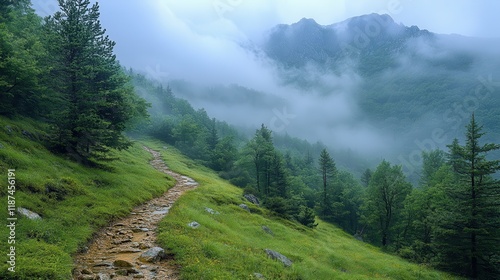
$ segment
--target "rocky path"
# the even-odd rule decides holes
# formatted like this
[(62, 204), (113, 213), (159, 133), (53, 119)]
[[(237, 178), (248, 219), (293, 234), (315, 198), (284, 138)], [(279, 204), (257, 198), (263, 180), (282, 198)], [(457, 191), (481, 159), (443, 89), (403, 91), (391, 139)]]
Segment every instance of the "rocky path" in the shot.
[(173, 204), (185, 191), (195, 188), (198, 184), (192, 179), (169, 170), (161, 158), (160, 153), (148, 148), (143, 147), (152, 154), (154, 158), (150, 163), (154, 168), (171, 176), (176, 179), (176, 184), (160, 197), (151, 200), (146, 203), (136, 207), (128, 217), (117, 221), (101, 230), (96, 236), (86, 252), (75, 256), (75, 266), (73, 278), (78, 280), (97, 279), (101, 280), (110, 279), (120, 280), (125, 279), (178, 279), (178, 268), (171, 263), (172, 256), (155, 245), (157, 226), (160, 220), (166, 215)]

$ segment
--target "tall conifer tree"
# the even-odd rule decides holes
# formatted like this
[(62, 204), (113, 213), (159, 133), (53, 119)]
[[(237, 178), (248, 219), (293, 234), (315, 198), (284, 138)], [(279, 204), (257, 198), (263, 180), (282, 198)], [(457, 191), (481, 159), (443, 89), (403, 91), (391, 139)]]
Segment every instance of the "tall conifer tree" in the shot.
[(99, 7), (97, 3), (91, 6), (89, 0), (59, 0), (60, 11), (47, 20), (47, 35), (54, 61), (54, 66), (52, 70), (53, 84), (53, 90), (59, 94), (59, 111), (53, 115), (54, 124), (56, 129), (56, 144), (67, 152), (85, 161), (94, 158), (103, 158), (111, 148), (123, 149), (129, 147), (129, 142), (122, 133), (130, 120), (139, 115), (146, 115), (146, 105), (144, 101), (136, 97), (127, 77), (123, 72), (113, 53), (114, 42), (107, 36), (99, 21)]
[(460, 272), (472, 278), (490, 279), (499, 278), (500, 272), (500, 182), (492, 177), (500, 168), (500, 160), (488, 160), (486, 157), (489, 152), (500, 149), (500, 145), (491, 143), (482, 145), (478, 142), (484, 134), (473, 114), (467, 128), (465, 146), (460, 146), (457, 140), (448, 146), (450, 150), (449, 159), (457, 178), (457, 183), (450, 186), (446, 189), (449, 200), (447, 204), (450, 214), (438, 225), (438, 244), (442, 252), (441, 263), (443, 267)]

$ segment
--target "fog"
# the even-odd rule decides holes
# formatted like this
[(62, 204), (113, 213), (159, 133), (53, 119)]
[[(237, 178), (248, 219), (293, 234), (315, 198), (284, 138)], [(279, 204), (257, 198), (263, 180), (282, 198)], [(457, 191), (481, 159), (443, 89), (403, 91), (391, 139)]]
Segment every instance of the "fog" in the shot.
[[(296, 17), (288, 16), (278, 0), (275, 7), (261, 3), (251, 4), (241, 1), (232, 6), (228, 4), (218, 6), (205, 3), (199, 8), (167, 1), (145, 1), (144, 5), (124, 1), (119, 11), (130, 27), (130, 38), (124, 37), (122, 21), (103, 14), (115, 6), (108, 3), (102, 3), (103, 23), (111, 37), (117, 40), (116, 50), (122, 63), (172, 87), (176, 96), (187, 99), (196, 108), (203, 108), (212, 116), (237, 126), (253, 130), (263, 123), (276, 132), (285, 133), (314, 142), (319, 141), (338, 149), (351, 149), (372, 157), (395, 157), (414, 140), (426, 136), (421, 127), (432, 129), (441, 125), (443, 117), (429, 114), (414, 121), (414, 126), (403, 132), (397, 133), (388, 129), (386, 124), (369, 119), (359, 108), (360, 88), (366, 81), (359, 74), (357, 61), (344, 61), (334, 73), (312, 62), (301, 68), (284, 68), (264, 54), (259, 45), (271, 31), (275, 24), (298, 22), (299, 6), (291, 13)], [(468, 54), (473, 48), (454, 43), (462, 37), (452, 35), (440, 37), (437, 42), (432, 43), (420, 38), (408, 42), (413, 53), (399, 55), (396, 59), (398, 66), (380, 75), (390, 81), (402, 75), (425, 77), (443, 69), (428, 70), (434, 61), (444, 61), (462, 53)], [(324, 24), (332, 24), (346, 19), (348, 14), (355, 9), (344, 3), (336, 7), (345, 10), (342, 14), (337, 14)], [(329, 18), (304, 8), (304, 16), (313, 15), (321, 23)], [(390, 10), (385, 2), (379, 5), (365, 5), (373, 11)], [(404, 12), (391, 14), (395, 19)], [(491, 44), (487, 44), (491, 53), (495, 52)], [(459, 74), (477, 76), (476, 72)], [(470, 65), (477, 70), (482, 66)], [(407, 22), (412, 26), (419, 22)], [(394, 97), (389, 94), (387, 102)], [(410, 5), (404, 1), (400, 5)], [(260, 17), (251, 17), (258, 13)]]
[[(276, 24), (292, 24), (303, 18), (312, 18), (321, 25), (329, 25), (351, 17), (375, 12), (388, 14), (397, 22), (408, 26), (415, 25), (433, 32), (481, 37), (500, 38), (496, 12), (500, 5), (497, 1), (477, 1), (471, 2), (441, 1), (437, 4), (431, 1), (329, 1), (325, 0), (295, 1), (204, 1), (147, 0), (143, 1), (104, 1), (100, 3), (102, 24), (111, 38), (117, 42), (115, 53), (122, 64), (172, 87), (176, 96), (187, 99), (196, 108), (205, 108), (209, 115), (250, 130), (257, 128), (263, 123), (276, 132), (285, 133), (314, 142), (320, 141), (335, 149), (351, 149), (372, 157), (403, 156), (410, 157), (409, 151), (421, 149), (415, 143), (432, 137), (432, 131), (441, 128), (448, 130), (448, 141), (457, 134), (458, 127), (464, 123), (465, 117), (450, 105), (452, 112), (431, 112), (412, 121), (413, 125), (402, 131), (393, 131), (386, 123), (398, 123), (398, 115), (386, 120), (372, 120), (360, 107), (363, 91), (370, 82), (360, 74), (358, 61), (345, 60), (333, 71), (313, 62), (299, 68), (285, 68), (265, 55), (260, 46)], [(477, 81), (478, 85), (498, 68), (498, 64), (491, 64), (490, 58), (498, 54), (499, 39), (478, 39), (473, 42), (460, 35), (446, 35), (432, 42), (419, 38), (407, 42), (410, 52), (394, 54), (396, 65), (378, 74), (380, 85), (402, 77), (425, 77), (448, 71), (457, 77)], [(465, 70), (454, 70), (445, 63), (458, 55), (464, 58), (475, 57)], [(40, 13), (52, 12), (53, 6), (49, 0), (34, 3)], [(386, 93), (387, 102), (400, 96)], [(444, 147), (446, 141), (440, 141), (435, 147)], [(478, 105), (486, 102), (478, 99)]]

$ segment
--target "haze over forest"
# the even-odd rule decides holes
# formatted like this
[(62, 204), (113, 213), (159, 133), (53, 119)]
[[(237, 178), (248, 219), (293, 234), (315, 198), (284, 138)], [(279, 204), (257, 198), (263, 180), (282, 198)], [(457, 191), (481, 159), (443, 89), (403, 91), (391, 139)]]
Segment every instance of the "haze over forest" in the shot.
[[(473, 111), (477, 111), (480, 120), (486, 119), (485, 128), (499, 131), (496, 122), (487, 122), (488, 111), (499, 102), (494, 89), (499, 86), (498, 48), (500, 41), (498, 31), (491, 22), (494, 3), (479, 5), (465, 2), (461, 5), (424, 2), (417, 4), (410, 1), (382, 1), (374, 3), (354, 4), (343, 1), (332, 3), (317, 0), (307, 4), (287, 5), (278, 1), (270, 4), (263, 1), (206, 1), (198, 5), (162, 1), (124, 2), (109, 1), (101, 3), (102, 21), (108, 33), (117, 43), (115, 50), (122, 64), (170, 86), (176, 96), (187, 99), (195, 108), (204, 108), (209, 115), (242, 128), (250, 134), (263, 123), (276, 133), (284, 133), (313, 142), (320, 141), (335, 150), (351, 150), (368, 159), (367, 165), (372, 165), (384, 157), (406, 166), (407, 173), (413, 173), (421, 163), (420, 151), (443, 147), (455, 137), (461, 137), (461, 129)], [(56, 6), (47, 1), (34, 6), (42, 14)], [(491, 132), (489, 140), (499, 136)]]

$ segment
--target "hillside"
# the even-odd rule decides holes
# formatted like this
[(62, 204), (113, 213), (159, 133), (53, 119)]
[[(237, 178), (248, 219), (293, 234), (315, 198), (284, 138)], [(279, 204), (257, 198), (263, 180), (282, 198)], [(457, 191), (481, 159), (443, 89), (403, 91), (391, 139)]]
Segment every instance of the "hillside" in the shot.
[[(453, 279), (449, 275), (431, 270), (423, 266), (409, 263), (397, 257), (383, 253), (380, 249), (359, 241), (338, 228), (320, 220), (317, 228), (311, 229), (294, 222), (280, 218), (264, 208), (255, 206), (244, 198), (241, 190), (222, 180), (212, 171), (195, 163), (181, 155), (174, 148), (161, 149), (162, 143), (156, 143), (154, 148), (162, 152), (163, 158), (169, 167), (175, 171), (193, 178), (200, 183), (199, 187), (180, 198), (160, 225), (159, 232), (159, 243), (173, 252), (178, 263), (182, 266), (181, 275), (184, 279), (257, 279), (254, 273), (260, 273), (267, 279)], [(282, 263), (266, 257), (265, 249), (275, 250), (288, 257), (294, 263), (289, 267), (284, 267)], [(196, 229), (189, 228), (188, 223), (197, 221), (201, 226)], [(238, 206), (245, 203), (250, 209), (250, 213)], [(261, 226), (267, 226), (274, 235), (265, 232)], [(214, 209), (218, 214), (210, 214), (205, 208)]]
[[(218, 279), (222, 278), (247, 279), (255, 272), (263, 274), (267, 279), (331, 279), (332, 275), (349, 279), (451, 279), (451, 277), (383, 253), (378, 249), (358, 241), (339, 229), (321, 221), (318, 227), (313, 230), (274, 216), (267, 210), (249, 204), (251, 215), (237, 206), (243, 202), (241, 190), (220, 179), (211, 171), (194, 163), (172, 148), (165, 150), (162, 143), (150, 141), (146, 143), (162, 153), (164, 159), (173, 170), (191, 176), (201, 183), (201, 187), (183, 196), (161, 223), (159, 231), (159, 243), (176, 255), (175, 259), (181, 266), (183, 279)], [(72, 255), (82, 248), (97, 230), (116, 218), (125, 216), (136, 205), (162, 193), (173, 184), (171, 180), (147, 164), (150, 156), (138, 143), (129, 150), (113, 154), (121, 160), (103, 164), (102, 168), (87, 168), (65, 158), (51, 154), (40, 143), (45, 134), (40, 123), (26, 119), (12, 120), (1, 117), (0, 122), (3, 131), (0, 135), (0, 165), (2, 169), (16, 169), (16, 206), (27, 208), (41, 215), (41, 221), (19, 217), (16, 232), (17, 271), (14, 278), (6, 269), (6, 264), (2, 265), (1, 279), (68, 279), (72, 269)], [(265, 256), (264, 248), (276, 250), (289, 257), (294, 263), (289, 269)], [(274, 233), (274, 237), (262, 232), (261, 225), (267, 225)], [(191, 229), (186, 224), (194, 220), (202, 225), (197, 229)], [(213, 216), (204, 211), (205, 206), (221, 213)], [(7, 240), (8, 231), (2, 230), (0, 238)], [(6, 211), (2, 211), (1, 218), (6, 219)], [(5, 189), (2, 189), (2, 198), (6, 197)], [(6, 243), (2, 243), (2, 251), (6, 250)], [(6, 180), (4, 171), (1, 180)]]
[[(15, 230), (16, 273), (8, 272), (6, 262), (2, 262), (0, 269), (0, 279), (70, 279), (73, 264), (72, 255), (83, 248), (97, 230), (116, 218), (125, 216), (136, 205), (161, 194), (173, 184), (172, 180), (152, 168), (148, 163), (151, 155), (142, 149), (141, 145), (136, 144), (126, 151), (112, 153), (117, 160), (110, 162), (103, 162), (100, 168), (89, 168), (65, 157), (54, 155), (41, 144), (47, 138), (43, 123), (26, 119), (11, 120), (0, 116), (0, 181), (7, 182), (7, 169), (15, 169), (15, 206), (26, 208), (39, 214), (42, 220), (31, 220), (17, 215), (17, 224)], [(0, 213), (0, 218), (5, 222), (7, 218), (7, 188), (3, 183), (0, 195), (4, 209)], [(1, 245), (0, 250), (6, 252), (9, 245), (3, 241), (8, 239), (9, 233), (5, 226), (0, 232)]]

